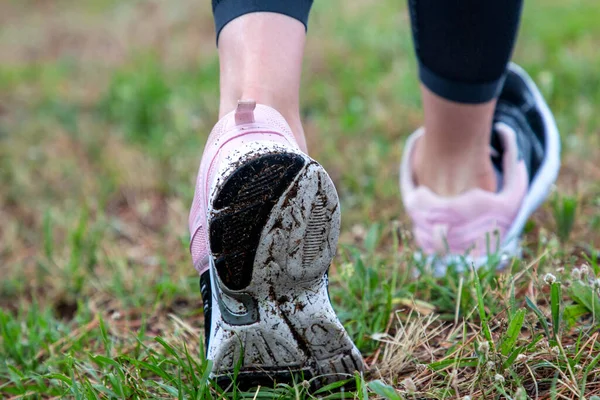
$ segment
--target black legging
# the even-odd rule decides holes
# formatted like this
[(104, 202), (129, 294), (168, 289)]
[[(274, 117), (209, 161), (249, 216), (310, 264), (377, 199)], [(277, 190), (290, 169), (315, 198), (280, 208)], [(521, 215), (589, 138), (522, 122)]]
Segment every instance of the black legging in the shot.
[[(497, 96), (503, 83), (507, 65), (510, 59), (518, 29), (522, 7), (522, 0), (493, 1), (488, 0), (408, 0), (414, 43), (419, 65), (419, 75), (423, 84), (436, 94), (451, 101), (466, 103), (482, 103), (490, 100)], [(274, 12), (290, 16), (306, 25), (313, 0), (212, 0), (217, 36), (226, 24), (241, 15), (253, 12)]]

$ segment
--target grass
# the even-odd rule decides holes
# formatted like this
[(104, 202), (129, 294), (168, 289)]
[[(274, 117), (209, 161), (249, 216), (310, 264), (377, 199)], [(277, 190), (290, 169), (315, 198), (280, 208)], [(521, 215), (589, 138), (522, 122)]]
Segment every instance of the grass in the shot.
[(0, 398), (286, 398), (489, 399), (597, 399), (600, 394), (600, 168), (600, 116), (599, 29), (600, 4), (593, 0), (534, 0), (527, 2), (515, 59), (530, 72), (548, 99), (563, 134), (563, 166), (555, 193), (526, 225), (523, 260), (512, 260), (506, 272), (496, 273), (491, 265), (475, 273), (451, 271), (440, 279), (414, 260), (409, 222), (401, 207), (397, 186), (397, 170), (403, 139), (422, 122), (417, 81), (406, 7), (393, 1), (315, 2), (306, 54), (302, 110), (312, 155), (330, 171), (342, 199), (343, 225), (339, 251), (331, 272), (331, 296), (339, 315), (371, 367), (370, 373), (355, 376), (356, 390), (346, 393), (333, 386), (311, 394), (304, 382), (253, 391), (222, 390), (207, 380), (209, 365), (203, 358), (203, 320), (198, 283), (187, 252), (186, 218), (203, 143), (217, 117), (218, 71), (209, 2), (190, 0), (119, 2), (109, 0), (81, 2), (55, 0), (46, 2), (7, 1), (0, 4), (0, 233)]

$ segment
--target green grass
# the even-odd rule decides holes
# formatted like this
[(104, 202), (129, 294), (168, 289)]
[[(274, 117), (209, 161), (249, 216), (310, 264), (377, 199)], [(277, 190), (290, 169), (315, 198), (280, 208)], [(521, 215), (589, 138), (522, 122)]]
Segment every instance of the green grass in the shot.
[(331, 270), (331, 297), (342, 320), (372, 369), (354, 377), (356, 390), (345, 392), (334, 386), (310, 394), (306, 381), (241, 393), (236, 387), (220, 389), (206, 378), (210, 367), (203, 357), (203, 320), (198, 282), (187, 251), (187, 214), (203, 142), (218, 117), (218, 70), (209, 2), (193, 0), (118, 2), (112, 0), (78, 2), (65, 0), (49, 2), (9, 1), (0, 4), (0, 278), (0, 398), (282, 398), (492, 399), (593, 399), (600, 394), (600, 280), (600, 112), (600, 52), (600, 3), (594, 0), (534, 0), (527, 2), (515, 59), (529, 71), (547, 97), (563, 135), (563, 168), (552, 198), (529, 220), (524, 239), (523, 260), (513, 260), (505, 272), (497, 273), (491, 265), (475, 273), (451, 271), (440, 279), (414, 260), (409, 221), (402, 209), (397, 186), (397, 170), (404, 138), (420, 125), (422, 118), (415, 63), (405, 5), (394, 1), (315, 2), (304, 66), (302, 110), (311, 153), (331, 173), (342, 199), (343, 223), (339, 251)]

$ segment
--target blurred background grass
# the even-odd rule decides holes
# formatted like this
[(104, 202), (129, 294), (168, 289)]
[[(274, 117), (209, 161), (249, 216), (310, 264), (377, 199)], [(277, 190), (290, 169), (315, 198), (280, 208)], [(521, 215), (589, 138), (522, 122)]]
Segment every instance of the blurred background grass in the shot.
[[(103, 220), (99, 245), (116, 243), (115, 235), (131, 230), (132, 244), (114, 249), (120, 252), (137, 246), (145, 256), (162, 258), (169, 265), (187, 264), (185, 215), (192, 196), (193, 182), (204, 140), (216, 120), (218, 103), (218, 63), (209, 1), (189, 0), (154, 1), (6, 1), (0, 5), (0, 160), (2, 183), (2, 228), (0, 260), (3, 269), (23, 273), (30, 264), (36, 269), (44, 242), (62, 252), (69, 232), (83, 212), (92, 224)], [(327, 168), (337, 184), (343, 203), (345, 232), (351, 226), (403, 218), (396, 181), (403, 137), (419, 126), (422, 115), (406, 6), (392, 1), (317, 1), (311, 17), (305, 63), (302, 108), (311, 154)], [(589, 201), (592, 213), (577, 229), (583, 238), (599, 225), (596, 199), (599, 171), (597, 166), (600, 92), (600, 53), (596, 51), (600, 38), (600, 5), (595, 1), (527, 1), (515, 58), (538, 81), (556, 114), (565, 148), (561, 189)], [(144, 240), (169, 245), (167, 253), (145, 245)]]

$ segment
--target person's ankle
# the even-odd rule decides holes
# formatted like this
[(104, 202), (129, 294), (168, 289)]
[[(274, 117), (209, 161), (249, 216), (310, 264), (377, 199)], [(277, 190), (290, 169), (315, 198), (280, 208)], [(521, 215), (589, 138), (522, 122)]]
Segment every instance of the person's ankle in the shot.
[(420, 186), (425, 186), (440, 196), (449, 197), (456, 196), (473, 189), (480, 189), (494, 193), (497, 189), (497, 176), (487, 150), (473, 157), (467, 155), (442, 153), (428, 153), (417, 143), (413, 160), (413, 171), (415, 183)]

